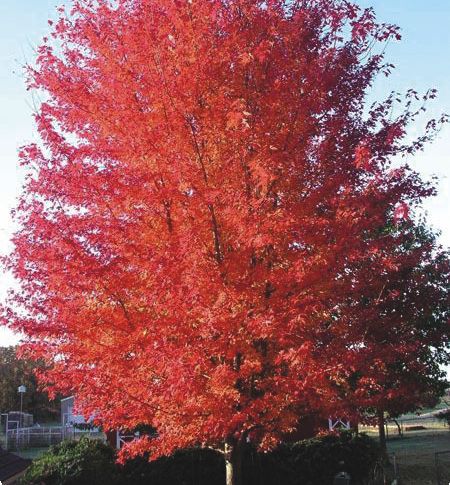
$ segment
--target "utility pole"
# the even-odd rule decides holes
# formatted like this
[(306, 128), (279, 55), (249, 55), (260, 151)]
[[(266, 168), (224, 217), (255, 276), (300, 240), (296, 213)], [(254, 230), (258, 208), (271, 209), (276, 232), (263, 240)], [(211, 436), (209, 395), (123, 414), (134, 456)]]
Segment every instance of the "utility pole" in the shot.
[(24, 394), (27, 390), (26, 386), (22, 385), (18, 387), (18, 392), (20, 395), (20, 410), (19, 427), (22, 428), (23, 426), (23, 396)]

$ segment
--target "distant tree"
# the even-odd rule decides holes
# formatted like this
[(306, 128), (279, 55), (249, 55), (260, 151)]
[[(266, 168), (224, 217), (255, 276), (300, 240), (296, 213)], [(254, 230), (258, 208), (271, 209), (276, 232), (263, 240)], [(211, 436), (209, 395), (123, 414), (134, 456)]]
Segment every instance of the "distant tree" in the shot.
[(34, 373), (37, 369), (44, 369), (43, 363), (24, 359), (19, 359), (16, 354), (16, 347), (0, 347), (0, 411), (3, 413), (20, 410), (20, 396), (18, 393), (18, 387), (22, 384), (26, 386), (27, 391), (23, 396), (23, 410), (34, 415), (35, 419), (40, 420), (47, 420), (57, 417), (59, 412), (59, 403), (49, 401), (47, 393), (39, 389), (37, 379)]
[(346, 384), (341, 386), (341, 395), (345, 397), (342, 404), (347, 411), (353, 408), (355, 414), (377, 417), (380, 431), (380, 441), (385, 449), (384, 423), (386, 415), (392, 418), (420, 408), (437, 404), (448, 386), (447, 376), (444, 367), (450, 364), (450, 306), (450, 261), (448, 252), (439, 247), (435, 235), (422, 224), (417, 225), (410, 221), (404, 221), (400, 224), (390, 224), (383, 230), (383, 237), (393, 240), (391, 245), (383, 244), (362, 264), (358, 262), (352, 273), (355, 282), (354, 291), (348, 294), (347, 308), (341, 307), (340, 311), (348, 319), (343, 336), (349, 347), (343, 359), (352, 364), (342, 369)]
[(450, 429), (450, 409), (449, 409), (441, 411), (435, 416), (440, 420), (445, 421), (449, 427)]
[[(76, 394), (84, 412), (111, 428), (150, 424), (158, 429), (158, 438), (136, 440), (122, 450), (122, 459), (150, 450), (152, 458), (194, 445), (217, 448), (225, 454), (228, 484), (239, 484), (242, 446), (249, 439), (265, 450), (274, 446), (311, 410), (327, 415), (340, 405), (342, 384), (354, 367), (352, 350), (364, 339), (363, 313), (372, 321), (380, 308), (362, 310), (361, 300), (368, 282), (353, 270), (364, 267), (378, 251), (390, 253), (403, 236), (381, 233), (391, 220), (401, 221), (435, 189), (406, 167), (392, 169), (393, 157), (416, 152), (428, 140), (436, 124), (422, 137), (411, 144), (404, 139), (407, 127), (420, 111), (414, 109), (416, 93), (409, 91), (405, 106), (398, 108), (396, 93), (381, 103), (366, 107), (366, 95), (377, 75), (390, 70), (377, 46), (399, 36), (397, 27), (378, 24), (371, 9), (363, 10), (345, 0), (258, 1), (254, 0), (142, 0), (102, 1), (75, 0), (69, 14), (64, 12), (38, 51), (37, 64), (29, 67), (29, 88), (42, 91), (44, 100), (35, 116), (43, 145), (30, 144), (21, 151), (21, 159), (30, 172), (16, 215), (21, 227), (14, 236), (15, 251), (6, 264), (23, 286), (11, 298), (3, 320), (29, 337), (23, 350), (51, 367), (44, 376), (50, 389)], [(368, 361), (392, 361), (398, 353), (392, 319), (386, 319), (378, 332), (390, 339), (385, 347), (380, 336)], [(374, 259), (381, 276), (390, 263), (390, 257)], [(364, 390), (372, 385), (370, 375), (357, 384)], [(358, 313), (354, 317), (351, 299), (357, 299)]]

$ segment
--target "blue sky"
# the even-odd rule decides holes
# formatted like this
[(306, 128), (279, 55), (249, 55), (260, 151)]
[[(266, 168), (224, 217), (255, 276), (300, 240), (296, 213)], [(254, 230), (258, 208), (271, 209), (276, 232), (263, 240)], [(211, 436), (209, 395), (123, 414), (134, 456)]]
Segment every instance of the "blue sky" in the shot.
[[(54, 16), (55, 6), (60, 3), (54, 0), (0, 0), (0, 209), (0, 255), (10, 249), (9, 238), (13, 229), (9, 214), (20, 191), (22, 176), (17, 163), (17, 148), (36, 138), (31, 116), (32, 97), (25, 91), (21, 67), (25, 62), (33, 60), (33, 50), (48, 30), (47, 19)], [(406, 91), (409, 87), (423, 92), (430, 88), (437, 88), (440, 94), (438, 100), (430, 106), (428, 117), (437, 117), (443, 112), (450, 113), (450, 0), (360, 0), (361, 6), (373, 6), (380, 20), (398, 24), (402, 27), (403, 39), (400, 43), (391, 43), (387, 50), (387, 59), (398, 67), (390, 78), (380, 78), (374, 86), (374, 96), (381, 97), (391, 90)], [(440, 178), (439, 196), (425, 204), (430, 224), (442, 231), (441, 241), (445, 245), (450, 247), (450, 171), (449, 167), (450, 147), (450, 126), (446, 126), (434, 143), (408, 162), (426, 178), (436, 173)], [(0, 298), (4, 297), (6, 290), (12, 283), (10, 276), (0, 274)], [(14, 343), (17, 339), (3, 328), (0, 332), (0, 346)]]

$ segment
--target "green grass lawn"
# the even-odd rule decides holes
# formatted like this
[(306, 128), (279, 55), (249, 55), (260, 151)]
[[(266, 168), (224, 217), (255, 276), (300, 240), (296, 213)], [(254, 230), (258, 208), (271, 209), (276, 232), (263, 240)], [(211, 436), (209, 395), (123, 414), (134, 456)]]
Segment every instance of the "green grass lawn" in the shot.
[[(437, 484), (436, 458), (435, 454), (439, 452), (450, 451), (450, 430), (446, 422), (435, 419), (428, 414), (440, 409), (448, 408), (448, 398), (439, 403), (435, 408), (421, 410), (420, 416), (413, 413), (399, 417), (399, 422), (402, 426), (403, 436), (398, 436), (398, 428), (394, 422), (388, 423), (388, 436), (387, 445), (391, 463), (395, 460), (397, 464), (401, 485), (433, 485)], [(450, 484), (450, 453), (439, 455), (439, 466), (442, 484)], [(378, 428), (370, 426), (361, 426), (359, 430), (375, 438), (378, 438)]]
[(42, 447), (38, 448), (29, 448), (24, 450), (12, 452), (15, 454), (23, 458), (28, 459), (33, 459), (31, 460), (38, 458), (44, 453), (48, 450), (48, 447)]
[[(419, 433), (401, 438), (393, 438), (388, 441), (388, 451), (390, 455), (391, 463), (394, 461), (394, 454), (402, 484), (407, 485), (436, 485), (436, 471), (435, 452), (450, 451), (450, 432), (446, 430), (441, 431), (443, 432), (430, 434)], [(450, 482), (450, 453), (439, 456), (439, 464), (442, 483), (446, 485)]]

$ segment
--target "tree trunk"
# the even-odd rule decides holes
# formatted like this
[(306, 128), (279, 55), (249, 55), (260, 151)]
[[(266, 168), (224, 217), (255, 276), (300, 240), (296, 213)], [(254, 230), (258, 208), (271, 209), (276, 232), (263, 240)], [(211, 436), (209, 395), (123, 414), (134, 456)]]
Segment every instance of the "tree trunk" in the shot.
[(380, 409), (377, 413), (378, 418), (379, 438), (380, 445), (382, 450), (385, 455), (387, 451), (386, 441), (385, 426), (384, 411)]
[(228, 441), (225, 445), (224, 451), (226, 471), (226, 485), (242, 485), (242, 445), (240, 442)]
[(403, 436), (402, 429), (398, 421), (396, 420), (398, 419), (393, 419), (393, 420), (397, 427), (398, 431), (399, 438)]

